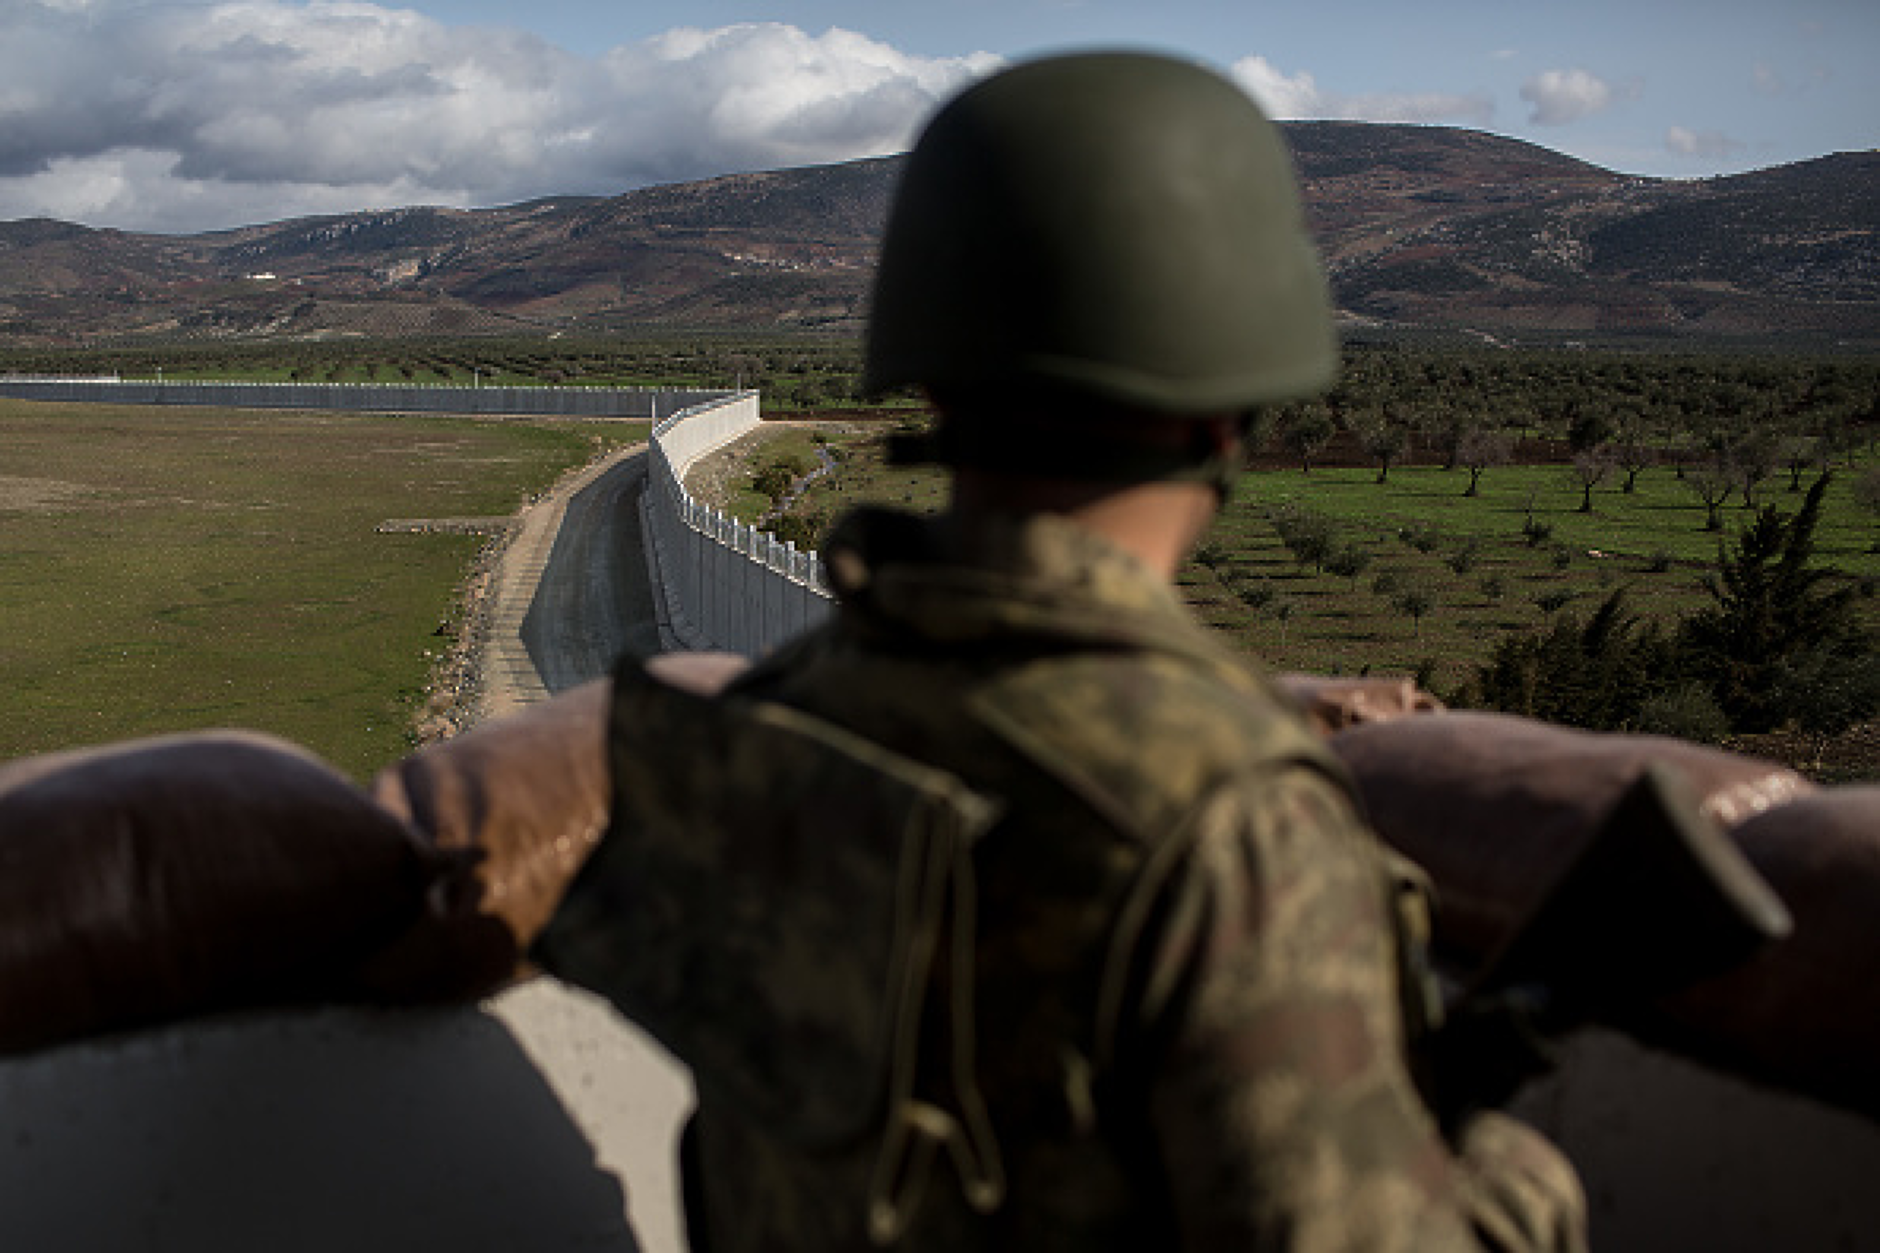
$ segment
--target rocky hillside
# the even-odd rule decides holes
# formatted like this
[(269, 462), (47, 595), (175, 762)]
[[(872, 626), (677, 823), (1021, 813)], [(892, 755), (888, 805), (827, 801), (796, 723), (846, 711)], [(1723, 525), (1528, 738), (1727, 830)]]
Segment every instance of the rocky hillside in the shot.
[[(878, 238), (899, 158), (724, 177), (603, 198), (567, 197), (478, 211), (419, 208), (304, 219), (187, 237), (140, 235), (40, 220), (0, 223), (0, 344), (95, 343), (176, 336), (233, 338), (604, 331), (651, 325), (852, 329), (859, 325)], [(1349, 323), (1376, 328), (1461, 328), (1489, 338), (1636, 333), (1683, 337), (1800, 335), (1862, 347), (1880, 347), (1880, 152), (1850, 154), (1699, 183), (1625, 177), (1519, 141), (1453, 128), (1325, 122), (1288, 125), (1312, 221)]]

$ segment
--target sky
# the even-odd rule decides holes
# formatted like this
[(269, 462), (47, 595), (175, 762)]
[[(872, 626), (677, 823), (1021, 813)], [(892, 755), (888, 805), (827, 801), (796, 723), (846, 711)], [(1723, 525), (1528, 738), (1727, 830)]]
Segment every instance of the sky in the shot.
[(141, 3), (136, 0), (0, 0), (0, 221), (36, 217), (147, 232), (190, 233), (319, 214), (419, 205), (494, 206), (559, 195), (614, 195), (636, 187), (905, 151), (934, 107), (967, 83), (1013, 60), (1081, 48), (1137, 47), (1190, 56), (1235, 78), (1277, 118), (1414, 122), (1475, 128), (1532, 142), (1626, 174), (1695, 179), (1880, 146), (1880, 6), (1876, 0), (1294, 0), (695, 0), (419, 0), (415, 8), (351, 0)]

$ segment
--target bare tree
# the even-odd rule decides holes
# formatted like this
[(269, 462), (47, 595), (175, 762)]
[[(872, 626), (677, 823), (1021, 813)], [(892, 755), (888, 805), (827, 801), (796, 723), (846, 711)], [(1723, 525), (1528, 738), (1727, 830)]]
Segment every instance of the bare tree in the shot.
[(1578, 512), (1589, 513), (1593, 511), (1592, 498), (1593, 489), (1610, 475), (1616, 464), (1611, 448), (1604, 445), (1595, 445), (1575, 454), (1572, 465), (1573, 474), (1582, 487), (1583, 497)]
[(1722, 529), (1720, 508), (1734, 489), (1737, 480), (1734, 468), (1726, 456), (1717, 455), (1686, 467), (1683, 476), (1684, 483), (1705, 505), (1707, 512), (1705, 531), (1718, 531)]
[(1778, 457), (1789, 473), (1788, 491), (1799, 494), (1803, 475), (1811, 469), (1826, 470), (1829, 459), (1825, 440), (1815, 435), (1787, 435), (1778, 442)]
[(1511, 436), (1506, 431), (1477, 427), (1464, 435), (1457, 448), (1457, 462), (1469, 471), (1469, 483), (1463, 494), (1467, 497), (1477, 497), (1480, 478), (1488, 467), (1506, 464), (1511, 459), (1513, 443)]
[(1777, 461), (1777, 449), (1775, 439), (1757, 431), (1735, 440), (1730, 451), (1730, 462), (1735, 467), (1736, 483), (1741, 492), (1743, 507), (1750, 510), (1756, 507), (1755, 489), (1774, 472)]
[(1615, 463), (1624, 473), (1621, 489), (1622, 493), (1630, 495), (1635, 491), (1636, 481), (1642, 471), (1658, 462), (1657, 450), (1648, 437), (1642, 418), (1632, 415), (1624, 420), (1610, 446)]

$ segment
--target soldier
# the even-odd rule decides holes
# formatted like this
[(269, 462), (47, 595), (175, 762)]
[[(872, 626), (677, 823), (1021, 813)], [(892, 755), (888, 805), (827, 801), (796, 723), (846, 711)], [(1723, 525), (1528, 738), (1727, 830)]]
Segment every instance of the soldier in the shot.
[(1272, 685), (1193, 622), (1170, 587), (1175, 570), (1218, 510), (1257, 406), (1322, 390), (1337, 363), (1327, 295), (1278, 132), (1239, 89), (1208, 70), (1162, 56), (1113, 52), (1035, 60), (983, 80), (937, 114), (909, 159), (884, 242), (866, 351), (871, 387), (924, 386), (939, 412), (926, 452), (953, 472), (951, 507), (933, 521), (867, 508), (841, 522), (825, 549), (840, 612), (708, 698), (671, 696), (630, 663), (615, 681), (615, 821), (536, 950), (549, 969), (604, 991), (694, 1067), (700, 1102), (683, 1146), (689, 1237), (695, 1249), (1572, 1249), (1584, 1246), (1583, 1200), (1572, 1168), (1536, 1134), (1496, 1113), (1467, 1116), (1449, 1136), (1411, 1076), (1426, 1006), (1404, 876), (1365, 828), (1341, 772)]

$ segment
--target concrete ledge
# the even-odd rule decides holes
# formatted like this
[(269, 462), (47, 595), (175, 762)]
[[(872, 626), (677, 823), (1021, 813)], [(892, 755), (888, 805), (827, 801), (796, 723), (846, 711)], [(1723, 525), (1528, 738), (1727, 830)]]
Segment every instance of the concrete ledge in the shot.
[(677, 1253), (682, 1247), (672, 1138), (691, 1097), (686, 1077), (647, 1040), (590, 998), (545, 981), (516, 987), (486, 1006), (419, 1011), (316, 1010), (208, 1019), (0, 1062), (0, 1247), (25, 1251), (137, 1249), (155, 1253), (249, 1250), (398, 1253), (430, 1249)]

